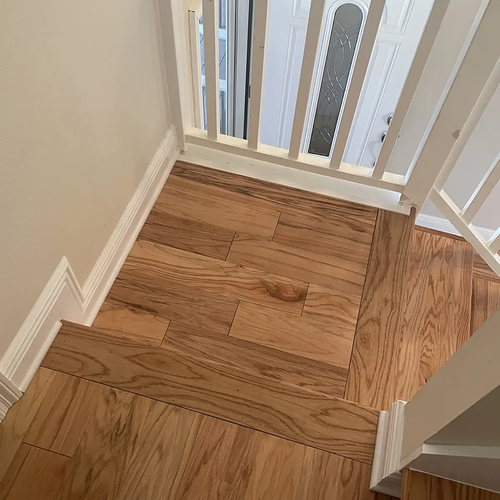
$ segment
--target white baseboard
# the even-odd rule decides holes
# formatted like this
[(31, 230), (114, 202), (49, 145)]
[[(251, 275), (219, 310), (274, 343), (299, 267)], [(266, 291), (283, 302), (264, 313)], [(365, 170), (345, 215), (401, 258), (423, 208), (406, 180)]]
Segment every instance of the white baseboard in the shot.
[(67, 259), (63, 257), (5, 354), (0, 361), (0, 419), (4, 417), (5, 412), (20, 396), (26, 389), (58, 332), (61, 325), (60, 320), (65, 319), (87, 325), (91, 325), (153, 206), (170, 173), (179, 153), (175, 131), (172, 126), (162, 141), (142, 179), (84, 285), (80, 286)]
[(379, 420), (370, 486), (371, 490), (401, 499), (402, 481), (402, 474), (400, 471), (401, 449), (402, 444), (404, 420), (404, 407), (406, 403), (402, 401), (395, 401), (388, 411), (382, 411), (380, 415)]
[[(444, 218), (419, 213), (416, 219), (416, 225), (459, 236), (462, 236), (455, 228), (449, 220)], [(476, 227), (477, 231), (488, 241), (494, 233), (494, 230), (480, 227)]]

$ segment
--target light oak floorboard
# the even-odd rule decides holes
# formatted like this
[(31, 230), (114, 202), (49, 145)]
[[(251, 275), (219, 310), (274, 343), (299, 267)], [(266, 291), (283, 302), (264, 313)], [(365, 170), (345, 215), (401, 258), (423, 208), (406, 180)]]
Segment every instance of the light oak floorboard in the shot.
[(391, 497), (370, 491), (370, 483), (371, 469), (368, 465), (311, 448), (307, 448), (303, 464), (300, 487), (295, 500), (390, 500)]
[(187, 326), (180, 323), (172, 322), (167, 331), (162, 345), (168, 349), (175, 350), (185, 355), (206, 358), (216, 362), (258, 375), (302, 387), (336, 397), (343, 397), (347, 375), (347, 370), (275, 349), (271, 349), (263, 345)]
[(211, 293), (215, 296), (223, 295), (299, 314), (301, 313), (307, 291), (307, 284), (301, 281), (279, 276), (239, 265), (202, 256), (146, 241), (138, 241), (132, 249), (122, 269), (126, 273), (137, 278), (149, 279), (152, 284), (161, 289), (167, 288), (172, 284), (178, 287), (190, 286), (196, 289)]
[(191, 325), (208, 329), (223, 334), (228, 334), (239, 300), (235, 298), (202, 291), (196, 288), (169, 282), (156, 282), (154, 274), (142, 276), (122, 270), (112, 287), (109, 293), (107, 300), (114, 304), (141, 310), (150, 314), (170, 320), (176, 320)]
[(155, 205), (155, 210), (179, 217), (189, 219), (201, 223), (205, 223), (236, 231), (242, 231), (262, 237), (271, 237), (274, 233), (279, 216), (279, 212), (253, 207), (248, 203), (243, 203), (223, 197), (210, 186), (203, 186), (188, 180), (170, 176)]
[(339, 291), (311, 284), (308, 289), (305, 303), (302, 315), (303, 317), (328, 324), (333, 328), (338, 327), (348, 329), (353, 332), (353, 338), (360, 307), (361, 297), (357, 295)]
[(230, 336), (242, 339), (303, 357), (337, 366), (344, 369), (348, 369), (352, 346), (352, 331), (348, 329), (339, 327), (332, 327), (323, 323), (312, 321), (305, 318), (298, 318), (287, 314), (241, 302), (237, 310), (230, 332)]
[(64, 456), (41, 449), (30, 446), (26, 444), (21, 444), (3, 480), (0, 484), (0, 500), (24, 500), (28, 499), (45, 500), (51, 500), (55, 498), (65, 475), (70, 459)]
[(235, 238), (228, 255), (227, 260), (233, 262), (307, 282), (331, 288), (353, 294), (361, 295), (364, 281), (364, 274), (348, 267), (343, 267), (344, 263), (331, 256), (322, 254), (273, 241), (261, 239), (238, 233)]
[(219, 259), (224, 260), (228, 252), (235, 233), (234, 231), (209, 224), (178, 217), (153, 209), (149, 215), (143, 228), (138, 237), (139, 241), (141, 239), (195, 253)]
[(199, 358), (183, 356), (176, 352), (165, 349), (142, 346), (107, 336), (97, 330), (65, 322), (43, 362), (44, 366), (172, 404), (181, 406), (310, 446), (316, 447), (354, 459), (368, 463), (372, 460), (378, 416), (378, 411), (339, 399), (333, 398), (298, 387), (257, 376)]
[(495, 312), (500, 308), (500, 282), (493, 281), (486, 279), (474, 277), (473, 281), (472, 298), (472, 303), (471, 334), (475, 333), (484, 322)]
[(5, 418), (0, 425), (0, 482), (4, 476), (34, 418), (55, 375), (55, 372), (43, 368), (39, 368), (24, 395), (9, 410)]
[(88, 420), (94, 411), (97, 403), (95, 398), (92, 398), (92, 383), (83, 379), (58, 372), (54, 377), (39, 409), (24, 439), (25, 443), (70, 457), (72, 457), (81, 438)]
[(398, 366), (400, 358), (400, 344), (405, 292), (407, 284), (407, 266), (410, 256), (415, 214), (409, 216), (379, 210), (366, 277), (352, 353), (352, 357), (348, 375), (345, 398), (352, 401), (356, 401), (380, 409), (387, 409), (395, 400), (396, 384), (394, 368)]
[(301, 211), (316, 215), (318, 221), (328, 221), (335, 224), (345, 232), (354, 229), (357, 237), (362, 237), (359, 233), (373, 232), (377, 209), (294, 188), (284, 186), (200, 166), (178, 161), (173, 169), (171, 178), (181, 177), (204, 185), (208, 185), (219, 188), (221, 195), (227, 199), (248, 203), (249, 199), (258, 206), (266, 209), (275, 209), (282, 213), (290, 211)]
[(500, 495), (466, 485), (457, 483), (449, 480), (406, 469), (403, 472), (403, 481), (402, 500), (500, 500)]
[(104, 331), (109, 335), (116, 335), (120, 337), (127, 337), (142, 343), (153, 345), (160, 345), (169, 324), (169, 320), (148, 313), (141, 310), (105, 301), (92, 325)]

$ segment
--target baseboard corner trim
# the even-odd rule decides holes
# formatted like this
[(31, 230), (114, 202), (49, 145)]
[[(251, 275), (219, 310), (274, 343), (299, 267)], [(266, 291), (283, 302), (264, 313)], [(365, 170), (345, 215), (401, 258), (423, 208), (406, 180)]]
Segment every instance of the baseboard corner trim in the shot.
[(100, 308), (168, 177), (179, 154), (175, 129), (172, 125), (167, 132), (134, 193), (84, 285), (80, 285), (74, 274), (68, 259), (64, 255), (59, 263), (5, 354), (0, 360), (0, 421), (4, 418), (7, 411), (19, 398), (27, 388), (61, 326), (60, 320), (64, 319), (87, 325), (91, 325)]
[(402, 475), (400, 468), (401, 451), (404, 422), (404, 407), (407, 402), (401, 401), (395, 401), (388, 410), (380, 413), (370, 485), (370, 490), (401, 499), (402, 489)]

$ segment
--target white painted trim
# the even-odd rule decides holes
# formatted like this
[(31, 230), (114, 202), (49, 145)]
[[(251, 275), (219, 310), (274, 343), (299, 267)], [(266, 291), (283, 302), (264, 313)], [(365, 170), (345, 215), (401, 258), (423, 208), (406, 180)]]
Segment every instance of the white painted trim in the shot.
[(66, 319), (86, 325), (91, 325), (157, 198), (170, 173), (179, 153), (175, 130), (172, 125), (161, 143), (143, 177), (83, 287), (78, 282), (66, 257), (63, 257), (5, 354), (0, 361), (0, 420), (5, 412), (5, 407), (10, 407), (26, 389), (60, 328), (60, 319)]
[[(423, 213), (419, 213), (416, 219), (416, 226), (419, 226), (459, 236), (463, 236), (459, 232), (448, 219), (443, 218), (429, 215)], [(476, 229), (487, 241), (493, 234), (495, 230), (480, 227), (476, 227)]]
[[(253, 156), (249, 157), (238, 154), (239, 148), (228, 148), (235, 153), (214, 148), (222, 144), (219, 142), (209, 141), (191, 142), (192, 136), (186, 135), (190, 142), (188, 150), (179, 157), (184, 161), (189, 162), (224, 171), (300, 189), (357, 203), (401, 213), (409, 214), (411, 206), (399, 204), (399, 194), (385, 189), (355, 183), (310, 171), (294, 168), (257, 158), (267, 158), (268, 156), (250, 150)], [(286, 150), (282, 150), (285, 155), (282, 159), (286, 162), (294, 162), (286, 158)], [(280, 159), (269, 156), (270, 159)], [(323, 169), (318, 169), (321, 173)]]
[(401, 452), (404, 424), (404, 407), (406, 403), (402, 401), (397, 401), (391, 405), (388, 411), (382, 411), (380, 415), (377, 434), (370, 486), (371, 490), (394, 497), (401, 498), (402, 482), (402, 474), (399, 467), (401, 458)]

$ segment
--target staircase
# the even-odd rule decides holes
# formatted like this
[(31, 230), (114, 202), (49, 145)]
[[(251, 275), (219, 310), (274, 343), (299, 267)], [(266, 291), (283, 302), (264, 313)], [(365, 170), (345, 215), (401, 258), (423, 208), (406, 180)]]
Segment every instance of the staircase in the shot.
[[(470, 246), (462, 240), (414, 229), (414, 218), (337, 200), (178, 162), (92, 327), (65, 322), (44, 360), (44, 368), (219, 419), (292, 442), (308, 453), (326, 452), (325, 457), (342, 457), (341, 470), (363, 470), (354, 494), (349, 481), (331, 486), (341, 498), (376, 498), (368, 490), (369, 472), (373, 457), (379, 412), (398, 399), (408, 400), (489, 315), (500, 305), (500, 283), (487, 273)], [(405, 472), (403, 498), (454, 498), (455, 489), (438, 486), (412, 472)], [(299, 485), (294, 498), (330, 498), (329, 491), (309, 497)], [(300, 459), (297, 474), (302, 478), (309, 466), (306, 458)], [(326, 482), (319, 469), (313, 468), (312, 482)]]

